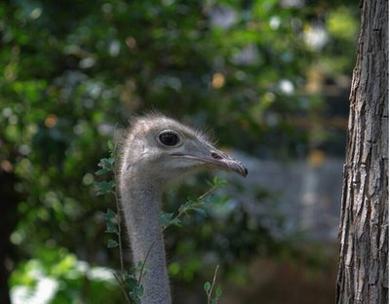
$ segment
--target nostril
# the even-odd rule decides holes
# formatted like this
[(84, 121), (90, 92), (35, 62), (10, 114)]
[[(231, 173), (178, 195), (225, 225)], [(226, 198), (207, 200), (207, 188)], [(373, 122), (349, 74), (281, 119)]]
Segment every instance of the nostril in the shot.
[(218, 160), (223, 158), (221, 155), (215, 152), (212, 152), (211, 155), (214, 159), (218, 159)]

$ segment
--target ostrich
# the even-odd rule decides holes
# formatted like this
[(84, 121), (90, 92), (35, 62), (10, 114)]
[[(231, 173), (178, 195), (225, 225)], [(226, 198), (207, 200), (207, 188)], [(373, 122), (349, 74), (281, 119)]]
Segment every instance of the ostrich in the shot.
[(240, 163), (214, 147), (204, 135), (170, 118), (160, 115), (149, 115), (135, 119), (122, 144), (118, 178), (119, 189), (124, 216), (132, 251), (132, 259), (135, 264), (146, 261), (145, 266), (147, 270), (142, 279), (144, 294), (142, 298), (142, 304), (171, 304), (171, 298), (170, 289), (166, 266), (166, 260), (162, 230), (159, 220), (162, 192), (167, 182), (180, 178), (186, 173), (193, 172), (202, 167), (215, 168), (234, 171), (243, 176), (247, 176), (247, 169)]

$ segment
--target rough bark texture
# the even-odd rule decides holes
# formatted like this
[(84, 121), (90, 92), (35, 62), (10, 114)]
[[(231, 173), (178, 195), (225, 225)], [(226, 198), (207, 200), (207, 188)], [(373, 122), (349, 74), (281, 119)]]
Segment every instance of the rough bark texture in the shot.
[(353, 303), (388, 303), (388, 1), (382, 0), (363, 0), (362, 5), (361, 30), (359, 40), (357, 62), (353, 75), (350, 99), (350, 109), (346, 161), (344, 168), (344, 182), (341, 206), (339, 267), (337, 281), (336, 300), (338, 304)]

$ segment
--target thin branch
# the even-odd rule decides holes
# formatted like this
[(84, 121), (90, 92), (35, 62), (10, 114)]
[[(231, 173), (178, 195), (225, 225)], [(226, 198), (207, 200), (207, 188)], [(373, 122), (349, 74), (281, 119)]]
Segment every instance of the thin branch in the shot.
[(220, 187), (216, 185), (215, 185), (210, 188), (210, 189), (200, 196), (199, 196), (197, 200), (200, 201), (204, 200), (205, 198), (214, 192)]
[(217, 265), (214, 272), (212, 283), (209, 291), (207, 295), (208, 297), (208, 299), (207, 303), (209, 304), (211, 303), (213, 290), (215, 286), (217, 275), (219, 269), (219, 265)]
[(125, 285), (122, 278), (121, 279), (122, 275), (124, 274), (121, 274), (121, 276), (119, 276), (115, 273), (113, 273), (114, 276), (117, 281), (120, 288), (127, 302), (127, 303), (132, 304), (131, 298), (130, 297), (126, 291), (126, 290), (124, 286)]
[[(197, 203), (193, 204), (192, 207), (197, 207), (202, 205), (205, 198), (210, 195), (218, 189), (218, 186), (213, 186), (207, 191), (201, 195), (196, 199)], [(180, 207), (177, 213), (170, 221), (170, 222), (174, 222), (187, 212), (187, 209), (185, 208), (180, 209)], [(165, 226), (162, 231), (165, 232), (165, 230), (171, 225), (169, 224)]]
[(141, 281), (143, 276), (144, 270), (146, 263), (147, 260), (156, 241), (157, 240), (154, 240), (151, 245), (147, 252), (147, 253), (141, 267), (139, 276), (138, 280), (138, 284), (141, 284)]

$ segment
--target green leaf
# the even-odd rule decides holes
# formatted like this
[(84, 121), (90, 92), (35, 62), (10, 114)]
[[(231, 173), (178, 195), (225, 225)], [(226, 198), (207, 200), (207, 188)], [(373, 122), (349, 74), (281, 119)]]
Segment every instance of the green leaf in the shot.
[(97, 195), (103, 195), (111, 192), (115, 185), (114, 181), (102, 181), (98, 182), (95, 182), (95, 187)]
[(117, 234), (119, 233), (118, 222), (117, 214), (112, 210), (111, 209), (107, 209), (107, 211), (104, 215), (104, 219), (106, 224), (106, 233), (113, 233)]
[(167, 227), (172, 219), (173, 215), (173, 213), (161, 212), (160, 215), (160, 223), (163, 227)]
[(118, 228), (116, 224), (111, 222), (106, 222), (106, 228), (105, 232), (108, 233), (115, 233), (115, 234), (119, 233), (119, 232)]
[(142, 297), (144, 292), (144, 289), (142, 285), (138, 284), (138, 286), (137, 286), (135, 294), (139, 297)]
[(169, 226), (172, 226), (170, 225), (180, 227), (182, 226), (182, 223), (180, 219), (178, 218), (173, 218), (169, 223), (168, 227)]
[(211, 287), (211, 283), (208, 281), (205, 282), (203, 287), (206, 293), (208, 294)]
[(209, 185), (216, 188), (220, 188), (225, 186), (227, 185), (227, 181), (217, 176), (215, 176), (212, 180), (208, 182)]
[(132, 275), (128, 275), (130, 276), (127, 276), (126, 280), (125, 280), (129, 290), (132, 292), (134, 291), (134, 289), (138, 286), (138, 282), (136, 278)]
[(109, 171), (105, 169), (100, 169), (96, 171), (95, 174), (99, 176), (104, 175), (110, 172), (111, 171)]
[(99, 161), (98, 166), (102, 169), (100, 169), (97, 171), (96, 172), (97, 175), (104, 175), (113, 172), (114, 168), (114, 165), (115, 159), (111, 157), (109, 158), (103, 158)]
[(127, 287), (129, 296), (132, 301), (132, 303), (141, 303), (140, 298), (143, 296), (144, 292), (143, 286), (139, 283), (134, 273), (135, 272), (129, 271), (127, 275), (126, 276), (125, 280)]
[(105, 214), (104, 212), (104, 218), (106, 223), (109, 222), (117, 223), (117, 215), (112, 209), (108, 208), (106, 212)]
[(222, 295), (222, 290), (220, 286), (219, 285), (216, 289), (215, 293), (215, 297), (218, 298), (220, 298)]
[(115, 248), (119, 246), (119, 243), (116, 241), (112, 239), (109, 239), (107, 243), (107, 248)]
[(164, 229), (165, 229), (170, 226), (181, 226), (181, 220), (173, 215), (175, 214), (173, 213), (160, 212), (160, 223), (163, 228)]

